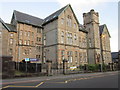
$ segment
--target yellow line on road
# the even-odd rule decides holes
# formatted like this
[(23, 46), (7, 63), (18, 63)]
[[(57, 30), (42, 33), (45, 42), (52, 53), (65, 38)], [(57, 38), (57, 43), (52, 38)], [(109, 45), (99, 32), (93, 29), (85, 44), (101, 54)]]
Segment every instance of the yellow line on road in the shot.
[(44, 83), (45, 82), (42, 82), (37, 85), (34, 87), (38, 87)]
[(6, 87), (2, 87), (2, 90), (4, 88), (8, 88), (10, 86), (4, 86)]
[(34, 86), (17, 86), (11, 85), (8, 87), (36, 87)]
[(45, 82), (48, 83), (66, 83), (64, 82)]
[(45, 82), (41, 82), (41, 83), (35, 86), (19, 86), (9, 85), (2, 88), (14, 87), (32, 87), (33, 88), (38, 87), (44, 83)]

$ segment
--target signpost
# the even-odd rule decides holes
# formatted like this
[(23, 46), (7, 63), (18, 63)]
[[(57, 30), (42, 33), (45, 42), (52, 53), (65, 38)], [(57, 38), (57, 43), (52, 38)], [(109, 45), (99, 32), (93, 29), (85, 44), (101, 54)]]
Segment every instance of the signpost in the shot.
[[(34, 62), (39, 61), (39, 59), (33, 58), (25, 58), (26, 66), (26, 73), (27, 71), (27, 62), (30, 61)], [(36, 64), (36, 73), (37, 71), (37, 62)]]
[(27, 62), (31, 60), (29, 58), (25, 58), (26, 64), (26, 73), (27, 71)]

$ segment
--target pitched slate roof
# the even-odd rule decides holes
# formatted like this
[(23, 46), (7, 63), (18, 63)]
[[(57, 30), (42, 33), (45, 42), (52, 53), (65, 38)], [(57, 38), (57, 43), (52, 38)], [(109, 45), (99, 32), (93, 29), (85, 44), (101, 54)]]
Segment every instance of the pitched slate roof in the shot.
[(41, 19), (37, 17), (26, 14), (18, 11), (14, 10), (14, 13), (12, 14), (14, 14), (17, 21), (20, 22), (32, 25), (39, 26), (41, 27), (43, 22), (43, 19)]
[(10, 31), (10, 29), (0, 17), (0, 21), (5, 28), (9, 31)]
[(100, 25), (102, 26), (99, 26), (100, 36), (102, 34), (104, 27), (104, 25)]
[[(99, 27), (100, 35), (101, 36), (104, 30), (104, 27), (108, 28), (107, 27), (105, 23), (104, 25), (100, 25)], [(111, 37), (109, 32), (107, 28), (107, 30), (109, 35), (109, 37)]]
[(6, 23), (6, 24), (9, 28), (11, 32), (17, 32), (17, 31), (14, 25)]
[(58, 17), (61, 13), (68, 5), (66, 5), (66, 6), (62, 8), (50, 15), (44, 19), (43, 24), (43, 25), (57, 18), (58, 18)]
[(43, 24), (44, 25), (58, 18), (59, 15), (68, 7), (70, 7), (77, 22), (79, 25), (79, 23), (73, 10), (70, 4), (67, 5), (55, 12), (44, 19)]

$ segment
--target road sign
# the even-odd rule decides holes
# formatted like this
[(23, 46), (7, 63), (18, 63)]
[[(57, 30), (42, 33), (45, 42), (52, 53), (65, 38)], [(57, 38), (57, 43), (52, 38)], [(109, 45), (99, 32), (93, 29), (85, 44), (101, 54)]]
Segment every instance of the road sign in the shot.
[(29, 58), (25, 58), (25, 61), (30, 61), (30, 59)]
[(30, 61), (40, 61), (38, 59), (34, 58), (30, 58)]

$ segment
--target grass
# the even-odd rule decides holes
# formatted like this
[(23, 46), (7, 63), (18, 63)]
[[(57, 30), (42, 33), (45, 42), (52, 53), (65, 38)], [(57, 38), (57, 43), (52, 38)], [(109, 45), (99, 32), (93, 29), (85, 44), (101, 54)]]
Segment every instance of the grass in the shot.
[(15, 75), (24, 75), (25, 73), (19, 71), (15, 71)]

